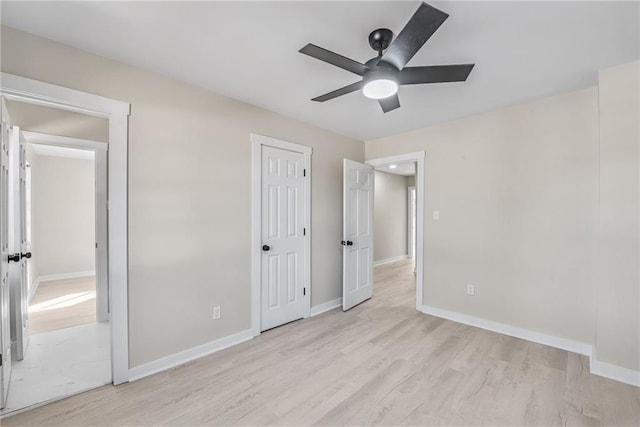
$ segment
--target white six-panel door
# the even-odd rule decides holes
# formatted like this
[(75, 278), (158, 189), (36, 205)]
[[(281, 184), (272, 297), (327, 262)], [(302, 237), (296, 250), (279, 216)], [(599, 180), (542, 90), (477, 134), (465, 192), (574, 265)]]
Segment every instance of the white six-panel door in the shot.
[(28, 326), (28, 292), (27, 263), (31, 255), (27, 250), (26, 221), (26, 141), (18, 127), (12, 127), (9, 152), (9, 247), (12, 254), (21, 254), (19, 261), (10, 263), (10, 288), (11, 320), (11, 338), (14, 343), (15, 360), (23, 360), (27, 347), (29, 337)]
[(10, 254), (8, 234), (9, 228), (8, 208), (9, 196), (9, 153), (10, 131), (10, 121), (4, 98), (1, 99), (0, 157), (0, 324), (0, 359), (2, 364), (0, 371), (1, 380), (0, 389), (0, 407), (4, 407), (6, 403), (11, 371), (10, 311), (9, 266), (8, 258)]
[(374, 170), (371, 166), (345, 159), (344, 164), (343, 189), (343, 310), (347, 310), (372, 297), (373, 263), (373, 218), (374, 196)]
[(306, 291), (304, 284), (304, 252), (305, 248), (304, 211), (305, 190), (304, 179), (304, 154), (267, 146), (262, 146), (261, 204), (262, 255), (261, 264), (261, 330), (266, 330), (304, 317), (304, 296)]

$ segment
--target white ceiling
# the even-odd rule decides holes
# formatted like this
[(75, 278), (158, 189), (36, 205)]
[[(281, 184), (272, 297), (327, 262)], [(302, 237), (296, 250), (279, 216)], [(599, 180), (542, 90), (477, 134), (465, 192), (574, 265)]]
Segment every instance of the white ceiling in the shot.
[[(380, 166), (376, 167), (376, 170), (383, 172), (399, 175), (407, 176), (411, 176), (415, 175), (415, 162), (408, 162), (406, 163), (401, 163), (393, 165), (388, 165)], [(393, 168), (390, 166), (396, 166)]]
[(639, 3), (631, 2), (437, 2), (430, 3), (452, 15), (408, 65), (425, 65), (474, 62), (476, 66), (466, 83), (456, 83), (400, 87), (401, 108), (383, 115), (376, 102), (356, 92), (325, 103), (309, 102), (311, 98), (356, 81), (357, 76), (298, 53), (298, 49), (310, 42), (363, 62), (375, 55), (366, 42), (369, 32), (380, 27), (389, 27), (397, 34), (418, 6), (418, 2), (3, 2), (1, 6), (3, 24), (169, 76), (346, 135), (361, 139), (372, 139), (515, 104), (526, 100), (585, 87), (596, 83), (599, 69), (639, 58)]
[(37, 144), (31, 144), (34, 151), (37, 155), (41, 156), (45, 156), (58, 157), (79, 159), (88, 160), (94, 160), (94, 152), (90, 150), (86, 150), (78, 149), (56, 146)]

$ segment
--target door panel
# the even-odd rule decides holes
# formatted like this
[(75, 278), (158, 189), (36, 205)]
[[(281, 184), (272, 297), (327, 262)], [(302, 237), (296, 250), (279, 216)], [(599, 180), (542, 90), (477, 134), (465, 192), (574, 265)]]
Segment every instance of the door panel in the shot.
[[(11, 136), (9, 146), (9, 221), (9, 251), (14, 254), (27, 254), (26, 219), (26, 142), (19, 128), (14, 126), (11, 130)], [(28, 258), (22, 256), (18, 262), (9, 263), (10, 301), (10, 311), (11, 337), (13, 354), (16, 360), (22, 360), (26, 352), (29, 337), (28, 326), (28, 290), (27, 267)]]
[(344, 234), (343, 247), (343, 310), (347, 310), (372, 297), (373, 257), (373, 195), (374, 190), (373, 167), (364, 164), (344, 159), (343, 210), (343, 230)]
[(304, 155), (286, 150), (263, 146), (262, 152), (262, 246), (270, 248), (262, 252), (261, 275), (262, 308), (261, 313), (261, 330), (269, 329), (304, 317), (304, 235), (303, 231), (304, 221)]
[(9, 240), (8, 236), (9, 226), (8, 210), (9, 198), (9, 152), (10, 130), (10, 121), (4, 97), (1, 101), (0, 134), (0, 343), (1, 361), (0, 374), (1, 378), (0, 391), (0, 408), (5, 406), (7, 397), (11, 372), (11, 350), (10, 327), (10, 300), (9, 277)]

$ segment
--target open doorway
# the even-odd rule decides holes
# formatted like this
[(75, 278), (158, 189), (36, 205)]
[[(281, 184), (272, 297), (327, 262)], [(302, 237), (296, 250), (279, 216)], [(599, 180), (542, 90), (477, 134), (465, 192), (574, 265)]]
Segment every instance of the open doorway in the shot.
[[(343, 292), (342, 305), (345, 312), (373, 297), (386, 307), (404, 306), (408, 309), (421, 311), (423, 306), (424, 236), (424, 151), (367, 160), (365, 164), (345, 159), (343, 177), (343, 238), (341, 242), (343, 255)], [(404, 284), (395, 288), (392, 283), (400, 281)]]
[[(9, 138), (9, 189), (8, 242), (12, 259), (9, 265), (10, 298), (11, 366), (3, 397), (2, 415), (61, 398), (107, 384), (112, 382), (107, 268), (106, 151), (108, 136), (108, 120), (41, 106), (3, 100), (3, 115), (11, 124)], [(89, 135), (97, 140), (88, 140), (75, 137)]]
[[(415, 302), (415, 309), (421, 311), (423, 304), (424, 241), (424, 177), (425, 151), (421, 151), (367, 160), (366, 164), (373, 167), (376, 175), (374, 194), (374, 241), (374, 283), (382, 281), (386, 284), (402, 278), (405, 288), (414, 290), (414, 298), (407, 297), (406, 304), (410, 304), (409, 298)], [(393, 192), (392, 198), (386, 193)]]
[(414, 303), (416, 283), (415, 268), (415, 235), (416, 231), (415, 222), (415, 185), (416, 163), (412, 161), (400, 163), (393, 163), (376, 166), (374, 173), (375, 180), (374, 191), (374, 263), (373, 276), (376, 295), (383, 295), (401, 304), (411, 307)]

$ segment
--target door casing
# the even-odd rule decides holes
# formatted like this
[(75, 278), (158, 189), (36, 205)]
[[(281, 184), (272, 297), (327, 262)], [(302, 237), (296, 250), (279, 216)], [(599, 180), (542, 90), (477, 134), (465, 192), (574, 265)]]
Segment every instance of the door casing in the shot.
[(0, 94), (10, 99), (32, 104), (45, 106), (104, 118), (108, 119), (109, 132), (108, 147), (108, 265), (111, 344), (112, 383), (117, 385), (129, 381), (128, 286), (128, 200), (128, 119), (131, 104), (101, 96), (2, 72), (0, 76)]
[(269, 146), (303, 154), (305, 173), (304, 194), (303, 198), (304, 210), (303, 218), (306, 231), (306, 238), (304, 242), (304, 272), (303, 276), (304, 286), (308, 291), (304, 297), (304, 318), (310, 317), (311, 307), (311, 278), (310, 273), (311, 265), (310, 258), (311, 248), (310, 244), (312, 231), (310, 224), (311, 202), (311, 164), (312, 148), (310, 147), (253, 133), (249, 135), (252, 145), (252, 237), (251, 244), (252, 264), (251, 271), (252, 293), (251, 304), (252, 322), (251, 326), (253, 337), (261, 334), (261, 294), (262, 224), (261, 217), (262, 213), (261, 204), (262, 150), (262, 146)]
[(416, 162), (416, 178), (415, 182), (416, 192), (416, 214), (417, 218), (416, 225), (416, 293), (416, 310), (421, 311), (423, 305), (424, 273), (424, 224), (425, 182), (425, 151), (415, 152), (368, 160), (364, 162), (376, 168), (393, 164), (412, 162)]
[(417, 216), (413, 206), (415, 203), (415, 199), (412, 204), (412, 198), (416, 196), (416, 186), (411, 186), (407, 188), (407, 233), (408, 231), (407, 240), (407, 253), (409, 258), (415, 258), (415, 238), (416, 232), (415, 227), (413, 223)]

